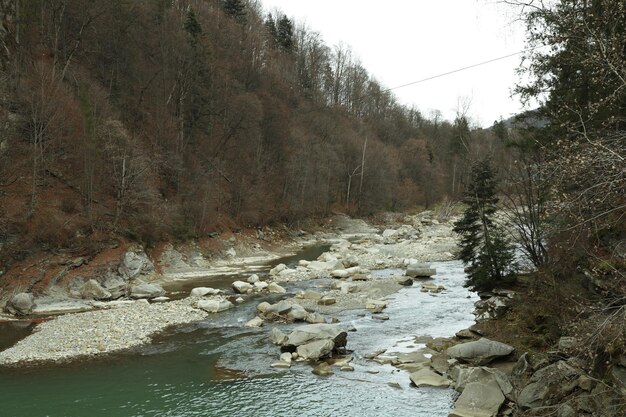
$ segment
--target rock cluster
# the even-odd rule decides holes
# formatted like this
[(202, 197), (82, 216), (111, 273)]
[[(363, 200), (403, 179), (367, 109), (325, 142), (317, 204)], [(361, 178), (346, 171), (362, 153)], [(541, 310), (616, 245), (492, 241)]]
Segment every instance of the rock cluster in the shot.
[[(330, 356), (346, 346), (347, 342), (347, 333), (337, 325), (321, 323), (316, 324), (309, 324), (295, 328), (289, 335), (285, 335), (279, 329), (273, 329), (268, 338), (272, 343), (280, 346), (282, 353), (279, 362), (272, 365), (274, 367), (289, 367), (291, 362), (284, 359), (286, 353), (290, 354), (292, 359), (304, 361), (317, 361)], [(318, 369), (319, 374), (328, 375), (328, 369), (324, 370)]]

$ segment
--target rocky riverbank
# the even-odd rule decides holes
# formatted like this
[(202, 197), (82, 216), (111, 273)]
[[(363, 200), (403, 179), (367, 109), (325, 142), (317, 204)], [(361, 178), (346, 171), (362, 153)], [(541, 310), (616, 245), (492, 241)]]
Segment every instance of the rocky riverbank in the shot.
[[(242, 302), (250, 294), (256, 292), (285, 292), (284, 286), (290, 282), (326, 277), (338, 278), (332, 285), (304, 294), (287, 294), (289, 301), (323, 317), (346, 309), (361, 308), (384, 302), (383, 298), (397, 291), (403, 284), (395, 277), (377, 277), (371, 270), (404, 266), (418, 261), (452, 259), (456, 241), (449, 224), (440, 224), (429, 212), (416, 216), (406, 216), (399, 221), (395, 218), (378, 228), (359, 220), (340, 215), (331, 220), (332, 227), (312, 235), (300, 235), (288, 245), (293, 248), (304, 243), (332, 244), (331, 250), (313, 261), (302, 261), (295, 269), (279, 265), (270, 271), (265, 281), (248, 283), (250, 288), (234, 288), (229, 300), (209, 289), (208, 293), (170, 302), (162, 287), (174, 280), (185, 280), (185, 274), (192, 277), (213, 275), (212, 264), (220, 273), (256, 263), (260, 255), (238, 256), (234, 249), (223, 259), (210, 261), (199, 254), (185, 255), (170, 246), (166, 247), (156, 263), (142, 250), (126, 250), (117, 266), (110, 266), (99, 276), (88, 278), (75, 274), (52, 285), (37, 297), (28, 292), (19, 293), (8, 299), (6, 309), (15, 315), (66, 313), (37, 326), (33, 334), (0, 354), (0, 365), (66, 360), (126, 350), (149, 342), (152, 336), (170, 326), (206, 319), (209, 312), (217, 312), (232, 307), (234, 301)], [(275, 259), (280, 254), (265, 251), (261, 259)], [(84, 261), (74, 260), (75, 268), (80, 269)]]
[(160, 304), (151, 304), (144, 300), (112, 303), (102, 310), (62, 315), (52, 320), (37, 325), (34, 333), (7, 350), (0, 352), (0, 365), (32, 364), (46, 362), (55, 362), (71, 360), (130, 349), (150, 342), (152, 336), (168, 327), (205, 319), (209, 313), (192, 306), (189, 299)]

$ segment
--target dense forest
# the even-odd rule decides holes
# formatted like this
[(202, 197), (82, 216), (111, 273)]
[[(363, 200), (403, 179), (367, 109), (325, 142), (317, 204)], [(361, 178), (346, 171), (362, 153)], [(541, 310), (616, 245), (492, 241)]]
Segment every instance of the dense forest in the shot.
[(389, 90), (372, 78), (346, 46), (327, 46), (319, 35), (280, 13), (266, 14), (259, 2), (238, 0), (118, 0), (103, 2), (80, 0), (21, 1), (3, 0), (1, 106), (2, 128), (0, 154), (0, 239), (13, 256), (34, 248), (59, 248), (90, 244), (102, 236), (118, 235), (148, 243), (163, 239), (188, 239), (215, 231), (292, 221), (337, 210), (364, 215), (379, 210), (398, 210), (418, 205), (429, 206), (447, 196), (459, 196), (472, 157), (501, 150), (506, 128), (497, 135), (473, 127), (467, 107), (460, 106), (455, 121), (445, 121), (436, 113), (429, 120), (416, 109), (400, 105)]

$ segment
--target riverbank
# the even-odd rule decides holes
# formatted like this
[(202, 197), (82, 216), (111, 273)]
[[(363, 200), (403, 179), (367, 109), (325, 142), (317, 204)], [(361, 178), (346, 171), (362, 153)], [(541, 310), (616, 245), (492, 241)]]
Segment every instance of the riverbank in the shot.
[[(280, 264), (262, 277), (268, 282), (287, 286), (291, 283), (346, 273), (355, 276), (350, 278), (351, 291), (336, 285), (340, 280), (330, 281), (327, 286), (320, 288), (320, 296), (335, 301), (327, 304), (320, 304), (292, 294), (287, 297), (315, 313), (328, 315), (355, 308), (365, 308), (372, 298), (383, 298), (399, 290), (401, 286), (397, 281), (398, 276), (382, 277), (372, 276), (371, 270), (405, 266), (408, 262), (451, 259), (455, 244), (455, 238), (448, 223), (441, 224), (428, 213), (415, 216), (406, 216), (375, 227), (361, 220), (338, 215), (332, 220), (333, 228), (313, 235), (300, 235), (286, 246), (290, 248), (301, 247), (302, 243), (332, 244), (330, 250), (315, 261), (301, 263), (292, 269)], [(0, 364), (13, 366), (46, 362), (64, 361), (122, 351), (150, 342), (151, 338), (168, 327), (205, 319), (210, 314), (199, 308), (197, 297), (187, 297), (180, 300), (161, 303), (150, 303), (146, 300), (105, 302), (77, 300), (83, 306), (87, 305), (101, 310), (61, 315), (54, 319), (36, 326), (34, 333), (10, 348), (0, 353)], [(128, 275), (136, 282), (157, 282), (166, 287), (173, 282), (203, 276), (208, 286), (213, 276), (209, 263), (198, 255), (192, 263), (189, 256), (184, 257), (171, 247), (167, 247), (156, 266), (152, 264), (147, 256), (127, 251), (118, 269), (118, 273)], [(220, 272), (254, 264), (231, 252), (230, 258), (212, 262)], [(263, 260), (278, 259), (278, 253), (266, 253)], [(245, 294), (235, 294), (229, 291), (230, 302)], [(183, 268), (191, 275), (187, 278), (179, 275)], [(50, 292), (61, 291), (57, 287)]]

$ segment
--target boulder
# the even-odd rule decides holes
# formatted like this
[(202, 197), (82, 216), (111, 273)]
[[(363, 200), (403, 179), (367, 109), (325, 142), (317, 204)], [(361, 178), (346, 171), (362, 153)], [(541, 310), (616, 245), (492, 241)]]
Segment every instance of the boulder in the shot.
[(410, 277), (400, 277), (402, 278), (398, 278), (396, 281), (399, 285), (406, 286), (412, 286), (413, 284), (413, 279)]
[(117, 299), (126, 296), (128, 292), (128, 285), (121, 277), (112, 275), (107, 277), (104, 281), (102, 285), (103, 288), (110, 293), (110, 299)]
[(398, 231), (393, 229), (385, 229), (382, 234), (383, 239), (384, 238), (388, 238), (394, 236), (398, 234)]
[(152, 263), (148, 258), (145, 253), (137, 253), (129, 251), (124, 254), (124, 258), (118, 270), (119, 273), (126, 279), (131, 279), (136, 277), (141, 274), (149, 273), (155, 271), (154, 265)]
[(227, 257), (235, 257), (237, 254), (235, 249), (233, 248), (229, 248), (225, 253)]
[(308, 290), (301, 292), (296, 296), (299, 298), (316, 301), (322, 298), (322, 296), (319, 292)]
[(287, 318), (291, 321), (305, 321), (309, 314), (303, 307), (298, 304), (293, 304), (292, 307), (287, 314)]
[[(355, 255), (352, 255), (348, 256), (344, 259), (342, 261), (344, 268), (348, 268), (355, 267), (359, 265), (359, 260)], [(335, 269), (339, 269), (341, 268), (337, 268)]]
[(269, 284), (267, 288), (270, 293), (286, 293), (286, 289), (278, 284), (273, 282)]
[(286, 334), (285, 334), (277, 328), (273, 328), (270, 332), (268, 336), (269, 341), (273, 344), (277, 345), (282, 346), (287, 342), (288, 338)]
[(280, 354), (280, 360), (286, 363), (291, 364), (292, 360), (292, 353), (287, 352)]
[(284, 270), (287, 269), (286, 265), (281, 263), (282, 264), (279, 264), (270, 270), (269, 274), (272, 276), (276, 276), (277, 275)]
[(425, 368), (415, 372), (411, 373), (409, 377), (413, 384), (414, 384), (418, 387), (447, 387), (450, 385), (450, 381), (446, 378), (429, 369)]
[(8, 312), (15, 315), (29, 315), (35, 306), (35, 299), (32, 293), (24, 293), (19, 293), (10, 298), (5, 307)]
[(318, 364), (312, 371), (313, 374), (320, 376), (328, 376), (333, 375), (333, 373), (331, 367), (325, 362)]
[(331, 324), (310, 324), (298, 327), (291, 332), (285, 345), (298, 346), (319, 340), (332, 340), (335, 347), (344, 347), (347, 343), (347, 333), (340, 328), (339, 326)]
[(340, 261), (336, 259), (330, 261), (313, 261), (309, 263), (306, 267), (311, 270), (320, 272), (340, 269), (344, 269), (345, 265)]
[[(280, 301), (280, 302), (267, 306), (263, 312), (266, 315), (273, 314), (278, 315), (282, 315), (288, 313), (292, 308), (294, 304), (285, 300)], [(256, 308), (258, 309), (263, 303), (262, 303)]]
[(253, 328), (257, 328), (263, 326), (264, 322), (262, 318), (258, 316), (256, 316), (245, 324), (244, 326), (246, 327)]
[(359, 288), (357, 284), (351, 282), (341, 281), (337, 281), (333, 284), (333, 288), (340, 290), (343, 294), (346, 294), (356, 292)]
[(190, 294), (191, 297), (203, 297), (209, 295), (218, 295), (223, 292), (222, 291), (217, 289), (215, 289), (208, 287), (199, 287), (192, 289), (192, 290)]
[(369, 279), (370, 278), (366, 275), (362, 273), (357, 273), (352, 276), (352, 281), (368, 281)]
[(305, 320), (306, 322), (311, 324), (322, 323), (326, 323), (326, 320), (324, 316), (318, 313), (309, 313), (306, 318)]
[(197, 307), (210, 313), (216, 313), (225, 311), (235, 306), (229, 301), (221, 297), (217, 297), (212, 299), (202, 299), (197, 302)]
[(432, 284), (430, 283), (424, 283), (422, 284), (421, 285), (421, 292), (438, 293), (442, 292), (446, 289), (444, 286)]
[(248, 292), (253, 290), (254, 286), (251, 284), (246, 282), (240, 281), (236, 281), (232, 283), (232, 287), (235, 292), (236, 293), (243, 294), (248, 293)]
[(291, 367), (291, 363), (288, 363), (281, 360), (275, 362), (270, 365), (273, 368), (280, 368), (287, 369)]
[(529, 384), (525, 386), (519, 394), (517, 403), (523, 409), (528, 409), (547, 406), (557, 404), (566, 396), (577, 387), (577, 381), (581, 372), (574, 368), (564, 361), (560, 361), (536, 371), (529, 380)]
[(296, 270), (287, 268), (283, 270), (277, 275), (283, 277), (294, 274), (298, 271)]
[(269, 286), (270, 285), (266, 282), (262, 281), (258, 281), (254, 283), (254, 289), (257, 291), (262, 291), (268, 288)]
[(372, 313), (377, 314), (375, 313), (380, 313), (386, 308), (387, 304), (386, 302), (382, 300), (378, 300), (368, 299), (366, 302), (366, 308)]
[(86, 281), (85, 277), (79, 276), (74, 276), (69, 282), (67, 288), (68, 286), (68, 291), (71, 297), (77, 298), (81, 298), (80, 292), (80, 288)]
[(460, 392), (463, 392), (467, 385), (474, 382), (479, 382), (483, 384), (496, 384), (507, 399), (514, 400), (513, 386), (505, 373), (497, 369), (482, 367), (471, 367), (469, 368), (459, 368), (455, 378), (455, 389)]
[(336, 278), (346, 278), (350, 276), (350, 274), (348, 270), (346, 269), (337, 269), (330, 272), (331, 277)]
[(328, 356), (333, 350), (335, 346), (333, 341), (329, 339), (324, 339), (322, 340), (318, 340), (298, 346), (296, 351), (299, 357), (305, 360), (318, 360), (323, 357)]
[(498, 385), (493, 383), (472, 382), (467, 385), (460, 397), (456, 400), (454, 408), (450, 413), (448, 417), (496, 417), (501, 406), (504, 402), (505, 398)]
[(255, 284), (255, 283), (260, 281), (260, 279), (257, 274), (254, 274), (247, 278), (247, 282), (251, 284)]
[(514, 351), (514, 347), (484, 338), (478, 339), (480, 340), (458, 344), (447, 349), (447, 354), (451, 357), (458, 360), (471, 363), (475, 365), (484, 365), (498, 358), (508, 356)]
[(106, 300), (111, 298), (111, 293), (106, 290), (94, 279), (90, 279), (90, 280), (86, 282), (80, 287), (79, 291), (81, 298), (85, 299)]
[(149, 299), (159, 297), (165, 295), (165, 291), (160, 285), (156, 284), (142, 284), (131, 287), (131, 297), (137, 299), (141, 298), (142, 299)]
[(256, 308), (259, 313), (265, 313), (271, 306), (271, 304), (267, 302), (262, 302), (256, 306), (258, 307)]
[(316, 302), (320, 305), (325, 305), (325, 306), (334, 304), (336, 303), (336, 299), (332, 297), (326, 296), (325, 296)]
[(426, 264), (417, 263), (413, 263), (408, 265), (406, 270), (405, 275), (415, 278), (429, 278), (436, 275), (436, 270), (431, 268)]
[(459, 331), (454, 335), (458, 338), (461, 339), (472, 339), (477, 337), (478, 335), (469, 329), (464, 329)]

